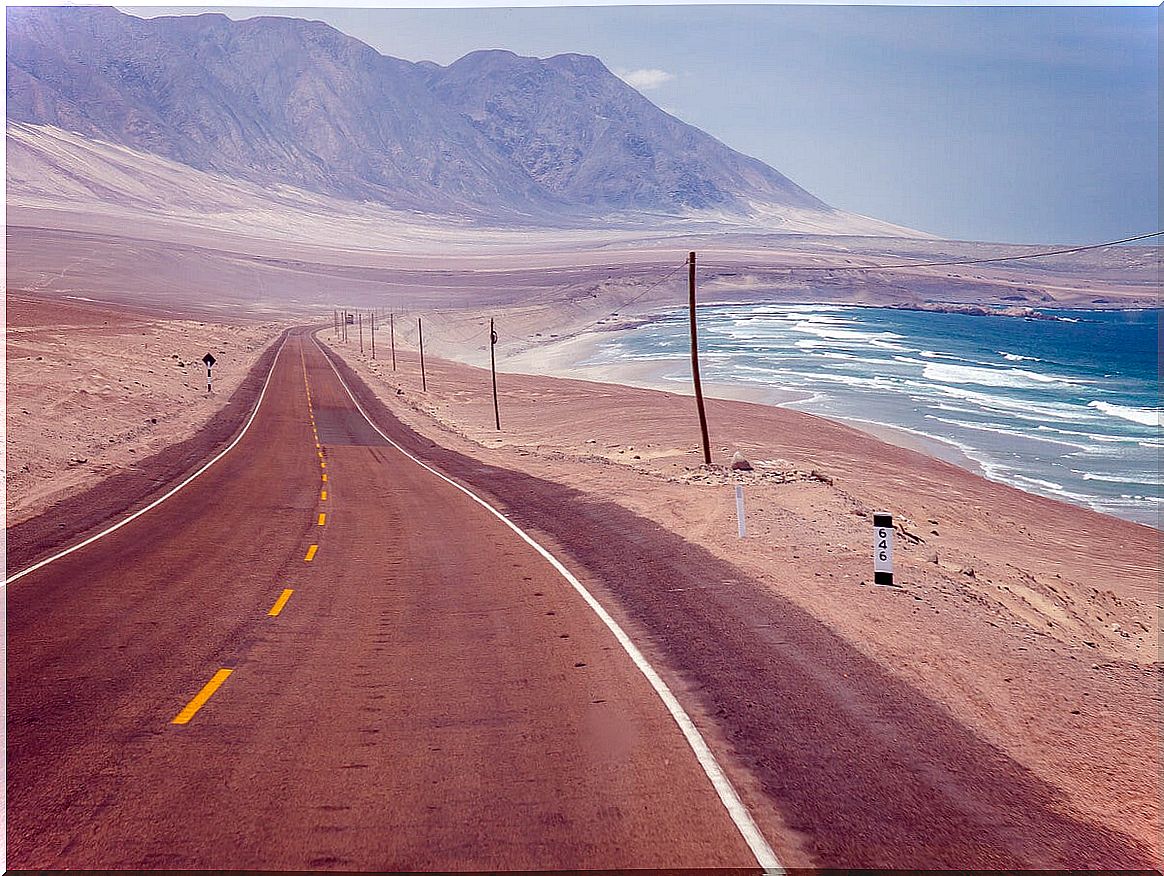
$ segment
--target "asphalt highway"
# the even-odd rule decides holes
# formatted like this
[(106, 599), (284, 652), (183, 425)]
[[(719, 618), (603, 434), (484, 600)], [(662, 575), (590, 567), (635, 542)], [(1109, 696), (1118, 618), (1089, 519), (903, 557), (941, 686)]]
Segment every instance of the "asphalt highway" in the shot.
[[(420, 436), (400, 423), (341, 361), (329, 358), (306, 330), (294, 330), (267, 369), (261, 362), (230, 418), (181, 451), (9, 532), (7, 607), (7, 865), (11, 868), (450, 870), (819, 866), (952, 869), (1146, 869), (1152, 853), (1120, 830), (1079, 815), (1069, 799), (788, 599), (742, 580), (736, 567), (627, 509), (555, 482), (482, 462)], [(125, 519), (125, 489), (151, 503), (182, 482), (185, 486), (113, 532), (101, 528)], [(256, 414), (233, 448), (186, 484), (190, 471), (220, 452), (260, 391)], [(85, 545), (45, 564), (61, 547)]]
[(756, 859), (665, 704), (606, 627), (555, 568), (477, 501), (405, 457), (368, 424), (309, 335), (294, 332), (278, 356), (258, 415), (235, 449), (185, 488), (132, 523), (10, 584), (8, 595), (8, 865), (13, 868), (526, 869), (591, 867), (756, 866)]

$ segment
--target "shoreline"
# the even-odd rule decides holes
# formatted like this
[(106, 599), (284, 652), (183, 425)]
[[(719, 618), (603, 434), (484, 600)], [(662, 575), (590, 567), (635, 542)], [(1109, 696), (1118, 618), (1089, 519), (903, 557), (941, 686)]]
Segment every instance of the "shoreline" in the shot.
[[(627, 314), (615, 324), (606, 324), (598, 328), (592, 326), (576, 334), (559, 338), (550, 343), (520, 349), (498, 362), (498, 370), (522, 374), (572, 378), (692, 396), (694, 392), (689, 377), (682, 381), (665, 378), (671, 363), (679, 360), (633, 361), (603, 364), (588, 364), (606, 337), (622, 335), (636, 327), (654, 321), (659, 315), (655, 309), (639, 314)], [(1074, 502), (1062, 496), (1036, 492), (1010, 480), (991, 476), (992, 465), (975, 457), (973, 448), (967, 448), (949, 439), (899, 425), (834, 415), (803, 409), (799, 405), (812, 399), (815, 394), (809, 391), (727, 383), (705, 379), (701, 382), (705, 399), (749, 402), (798, 412), (853, 428), (889, 445), (921, 453), (933, 459), (953, 464), (988, 481), (1017, 489), (1034, 496), (1053, 499), (1160, 532), (1161, 515), (1157, 512), (1154, 522), (1121, 516), (1103, 509), (1097, 501)], [(848, 306), (872, 309), (916, 310), (932, 312), (925, 308), (891, 307), (864, 304), (838, 305), (832, 302), (816, 302), (820, 306)], [(1075, 308), (1057, 308), (1099, 312), (1160, 310), (1164, 308)], [(709, 302), (698, 305), (703, 307), (754, 306), (765, 302)], [(971, 315), (1017, 317), (1012, 314), (991, 313)]]
[[(689, 381), (669, 381), (662, 376), (666, 369), (659, 363), (631, 362), (619, 364), (589, 365), (583, 364), (597, 348), (603, 332), (587, 331), (539, 348), (533, 348), (511, 356), (498, 363), (498, 371), (538, 376), (564, 377), (662, 391), (689, 396), (694, 394)], [(812, 398), (813, 394), (805, 391), (703, 380), (701, 385), (706, 398), (728, 401), (741, 401), (789, 409), (854, 428), (893, 446), (916, 451), (938, 460), (952, 463), (985, 478), (985, 468), (959, 447), (944, 439), (892, 424), (830, 416), (800, 409), (797, 405)], [(633, 324), (629, 319), (626, 329), (608, 330), (622, 332)], [(575, 353), (567, 352), (568, 348), (578, 349)]]
[[(531, 349), (503, 365), (497, 381), (501, 428), (497, 430), (487, 350), (472, 363), (435, 355), (427, 360), (428, 385), (422, 390), (417, 356), (411, 350), (393, 367), (337, 340), (320, 337), (367, 385), (389, 412), (428, 443), (568, 490), (572, 532), (628, 512), (733, 566), (693, 588), (671, 581), (651, 585), (674, 618), (735, 603), (740, 598), (787, 598), (982, 738), (1045, 781), (1090, 820), (1117, 824), (1158, 848), (1158, 796), (1143, 763), (1158, 763), (1154, 732), (1159, 708), (1158, 531), (979, 477), (962, 467), (892, 445), (830, 419), (775, 405), (726, 400), (706, 405), (714, 465), (703, 466), (691, 397), (613, 383), (597, 368), (576, 369), (566, 377), (548, 375), (547, 368), (563, 369), (595, 338), (582, 334), (550, 349)], [(896, 588), (873, 587), (869, 557), (872, 514), (891, 512), (900, 537), (895, 547)], [(776, 663), (788, 653), (788, 639), (752, 613), (730, 626), (759, 648), (773, 647)], [(747, 538), (739, 538), (733, 493), (737, 485), (747, 493)], [(749, 472), (728, 470), (733, 450), (743, 451), (756, 468)], [(514, 497), (505, 510), (527, 524), (524, 497)], [(621, 379), (649, 381), (648, 367)], [(628, 529), (610, 542), (635, 539)]]

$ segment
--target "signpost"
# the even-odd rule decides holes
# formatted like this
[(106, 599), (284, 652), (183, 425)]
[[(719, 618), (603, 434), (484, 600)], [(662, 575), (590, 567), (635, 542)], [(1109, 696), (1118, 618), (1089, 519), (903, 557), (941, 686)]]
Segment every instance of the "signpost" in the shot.
[(887, 513), (873, 513), (874, 533), (874, 584), (894, 586), (893, 572), (893, 524), (892, 515)]
[(208, 351), (202, 359), (206, 366), (207, 372), (207, 391), (209, 394), (212, 390), (212, 374), (211, 370), (216, 361), (215, 357)]
[(735, 489), (735, 493), (738, 528), (738, 536), (741, 540), (746, 537), (746, 526), (744, 502), (744, 492), (743, 485), (736, 484)]

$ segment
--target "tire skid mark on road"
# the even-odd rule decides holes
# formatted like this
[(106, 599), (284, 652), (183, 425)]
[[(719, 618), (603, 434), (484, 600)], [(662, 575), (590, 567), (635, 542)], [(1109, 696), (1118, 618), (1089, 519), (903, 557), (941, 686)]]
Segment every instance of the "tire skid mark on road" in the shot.
[(408, 459), (464, 494), (495, 517), (544, 558), (567, 582), (599, 618), (616, 639), (632, 662), (649, 683), (678, 727), (731, 819), (760, 867), (768, 874), (784, 874), (784, 868), (697, 727), (670, 688), (619, 624), (570, 570), (548, 550), (500, 511), (468, 488), (411, 453), (387, 435), (372, 419), (359, 402), (319, 340), (312, 334), (311, 339), (331, 368), (340, 384), (360, 414), (383, 439)]

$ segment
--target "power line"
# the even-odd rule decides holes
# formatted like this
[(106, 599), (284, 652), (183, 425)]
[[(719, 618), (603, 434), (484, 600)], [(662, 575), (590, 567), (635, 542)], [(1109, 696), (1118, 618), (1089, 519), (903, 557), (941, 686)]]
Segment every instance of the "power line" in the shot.
[(613, 311), (603, 315), (592, 321), (576, 328), (571, 330), (579, 333), (592, 327), (608, 317), (616, 315), (620, 311), (635, 303), (673, 277), (688, 265), (689, 260), (685, 259), (667, 274), (638, 294), (619, 305), (619, 310)]
[[(926, 267), (970, 265), (1035, 259), (1105, 248), (1157, 237), (1164, 235), (1164, 231), (1157, 231), (1118, 240), (1095, 244), (1009, 256), (1003, 256), (975, 259), (966, 259), (943, 261), (857, 266), (773, 266), (782, 270), (797, 271), (854, 271), (885, 270)], [(704, 267), (719, 269), (735, 269), (737, 265), (704, 265)]]

